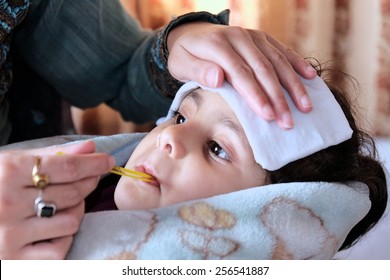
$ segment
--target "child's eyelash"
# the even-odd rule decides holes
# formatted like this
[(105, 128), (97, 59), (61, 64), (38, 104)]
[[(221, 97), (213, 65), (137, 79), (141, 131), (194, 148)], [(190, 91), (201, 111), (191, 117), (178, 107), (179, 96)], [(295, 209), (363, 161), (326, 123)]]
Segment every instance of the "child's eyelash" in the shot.
[(173, 114), (172, 119), (176, 119), (180, 116), (183, 116), (185, 119), (184, 115), (179, 111), (177, 110), (173, 112)]
[(176, 120), (179, 114), (180, 115), (182, 114), (177, 110), (176, 110), (174, 111), (170, 114), (170, 121), (174, 123)]
[[(209, 152), (210, 156), (215, 159), (219, 158), (219, 161), (223, 160), (223, 161), (227, 162), (231, 161), (229, 154), (227, 152), (217, 141), (213, 140), (209, 140), (206, 146), (208, 146), (206, 148)], [(172, 122), (176, 122), (178, 117), (182, 115), (184, 119), (185, 118), (182, 113), (178, 110), (176, 110), (172, 112), (170, 117), (174, 121)], [(218, 146), (220, 150), (216, 151), (212, 149), (211, 148), (210, 144), (213, 144)], [(222, 150), (225, 155), (224, 157), (221, 157), (215, 154), (214, 152), (222, 152)]]

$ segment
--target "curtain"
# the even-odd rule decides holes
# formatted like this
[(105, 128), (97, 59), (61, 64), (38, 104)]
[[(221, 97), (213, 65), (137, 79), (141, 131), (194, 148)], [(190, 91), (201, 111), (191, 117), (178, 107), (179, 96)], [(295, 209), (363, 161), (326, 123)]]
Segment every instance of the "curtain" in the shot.
[(381, 17), (380, 24), (380, 35), (378, 45), (379, 52), (378, 59), (378, 71), (376, 79), (377, 85), (377, 96), (378, 96), (376, 105), (377, 109), (377, 116), (374, 128), (375, 128), (375, 133), (380, 136), (390, 136), (390, 0), (381, 0), (380, 7), (380, 13)]
[(368, 131), (379, 136), (390, 136), (390, 0), (284, 0), (217, 0), (213, 1), (205, 0), (120, 0), (124, 2), (135, 2), (137, 14), (145, 26), (155, 28), (168, 22), (172, 17), (191, 11), (205, 10), (216, 13), (226, 8), (231, 9), (231, 17), (230, 24), (243, 26), (248, 28), (261, 29), (269, 33), (296, 51), (304, 57), (313, 57), (324, 63), (331, 62), (333, 67), (348, 73), (358, 81), (360, 90), (357, 101), (363, 124)]

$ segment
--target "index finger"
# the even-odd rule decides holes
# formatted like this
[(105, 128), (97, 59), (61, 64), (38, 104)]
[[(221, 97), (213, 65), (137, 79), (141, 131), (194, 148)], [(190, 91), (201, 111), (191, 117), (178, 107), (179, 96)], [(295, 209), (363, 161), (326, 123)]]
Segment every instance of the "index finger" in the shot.
[[(266, 36), (267, 40), (272, 44), (261, 44), (256, 42), (258, 47), (265, 56), (271, 61), (274, 66), (275, 71), (281, 84), (286, 90), (292, 99), (296, 107), (302, 112), (309, 112), (312, 107), (310, 97), (299, 75), (307, 79), (313, 79), (317, 74), (315, 69), (306, 61), (292, 50), (275, 39), (269, 36)], [(254, 35), (255, 39), (256, 35)]]
[[(95, 177), (97, 178), (101, 175), (109, 171), (115, 164), (113, 157), (107, 154), (99, 153), (60, 156), (52, 155), (29, 154), (24, 152), (14, 152), (1, 155), (2, 170), (1, 175), (1, 186), (0, 190), (8, 193), (8, 188), (22, 188), (34, 186), (32, 173), (34, 166), (38, 166), (38, 170), (34, 170), (39, 174), (48, 176), (49, 184), (71, 183), (85, 179)], [(38, 157), (39, 159), (39, 167), (38, 164)]]
[[(99, 176), (109, 171), (115, 164), (115, 160), (111, 155), (103, 153), (95, 153), (96, 146), (93, 141), (87, 140), (63, 145), (53, 146), (42, 148), (23, 150), (10, 151), (6, 153), (12, 158), (8, 162), (12, 165), (13, 173), (20, 178), (24, 186), (32, 185), (32, 170), (37, 163), (37, 157), (40, 157), (40, 164), (38, 173), (48, 175), (50, 179), (50, 183), (67, 183), (76, 181), (87, 178)], [(24, 172), (27, 165), (29, 167), (28, 172)], [(20, 176), (25, 173), (27, 176)]]
[[(17, 161), (18, 163), (14, 165), (20, 172), (21, 166), (30, 166), (31, 170), (37, 163), (37, 157), (40, 157), (39, 173), (48, 175), (50, 179), (50, 183), (64, 183), (71, 182), (86, 178), (98, 176), (108, 171), (115, 165), (115, 161), (113, 157), (107, 154), (101, 153), (95, 153), (95, 143), (92, 141), (84, 141), (77, 143), (36, 149), (26, 150), (22, 152), (15, 152), (13, 160)], [(25, 184), (27, 185), (31, 185), (31, 174), (29, 171), (28, 174)], [(59, 153), (63, 154), (60, 156), (57, 154)]]
[[(50, 179), (50, 183), (67, 183), (77, 181), (86, 178), (98, 176), (108, 172), (115, 164), (113, 157), (107, 154), (99, 153), (95, 153), (91, 154), (87, 154), (54, 156), (42, 156), (41, 160), (39, 173), (48, 175)], [(32, 169), (36, 162), (36, 157), (31, 157), (31, 163)]]

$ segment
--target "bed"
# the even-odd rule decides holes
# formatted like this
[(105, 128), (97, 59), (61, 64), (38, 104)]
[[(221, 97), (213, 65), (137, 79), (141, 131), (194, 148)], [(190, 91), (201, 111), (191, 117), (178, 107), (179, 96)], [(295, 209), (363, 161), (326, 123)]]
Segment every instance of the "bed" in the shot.
[[(333, 258), (338, 260), (349, 259), (390, 259), (390, 226), (389, 207), (378, 224), (354, 246), (341, 252), (335, 253), (346, 234), (355, 223), (348, 224), (350, 220), (363, 218), (354, 216), (353, 211), (348, 212), (353, 204), (359, 204), (360, 196), (348, 193), (350, 188), (320, 184), (307, 185), (297, 184), (295, 192), (283, 185), (274, 187), (265, 195), (256, 189), (237, 194), (229, 194), (217, 197), (182, 204), (160, 210), (131, 212), (119, 211), (111, 211), (87, 214), (67, 259), (228, 259), (285, 258), (298, 259), (302, 258), (321, 259)], [(129, 143), (129, 135), (122, 134), (109, 137), (101, 136), (93, 138), (97, 145), (98, 151), (105, 151), (114, 155), (119, 162), (126, 162), (129, 149), (134, 149)], [(62, 136), (6, 146), (7, 149), (45, 146), (55, 144), (62, 144), (92, 137)], [(390, 171), (390, 139), (376, 138), (380, 158), (386, 169)], [(282, 225), (293, 220), (297, 222), (295, 234), (291, 234)], [(334, 213), (321, 215), (323, 209), (333, 208), (334, 199), (339, 201)], [(275, 211), (277, 217), (287, 217), (284, 223), (278, 219), (270, 219), (269, 211)], [(250, 205), (265, 210), (253, 215), (252, 210), (241, 205)], [(266, 227), (255, 230), (252, 224), (260, 220)], [(314, 238), (302, 238), (305, 231), (312, 231)], [(260, 254), (253, 244), (262, 244)], [(283, 208), (272, 208), (275, 201)], [(356, 207), (367, 208), (366, 201)], [(130, 138), (143, 136), (141, 134), (131, 134)], [(277, 242), (282, 251), (274, 250)], [(278, 235), (285, 237), (281, 245)], [(302, 197), (299, 190), (307, 193), (306, 197)], [(331, 195), (327, 202), (322, 198)], [(240, 243), (248, 243), (240, 249)], [(262, 186), (260, 191), (267, 190)], [(237, 203), (237, 195), (241, 201)], [(254, 220), (249, 220), (251, 214)], [(155, 238), (157, 231), (159, 238)], [(327, 206), (332, 202), (332, 207)], [(337, 215), (343, 212), (343, 216)]]

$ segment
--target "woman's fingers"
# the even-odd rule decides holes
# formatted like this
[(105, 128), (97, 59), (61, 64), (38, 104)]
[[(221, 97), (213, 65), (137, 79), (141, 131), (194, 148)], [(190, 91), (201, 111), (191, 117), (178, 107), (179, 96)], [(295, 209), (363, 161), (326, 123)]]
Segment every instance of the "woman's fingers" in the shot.
[(27, 155), (20, 153), (15, 153), (4, 155), (1, 160), (3, 168), (7, 174), (7, 178), (12, 178), (14, 184), (18, 183), (22, 186), (33, 186), (32, 177), (32, 171), (37, 162), (37, 158), (40, 158), (39, 168), (38, 173), (47, 175), (49, 178), (49, 184), (67, 183), (77, 181), (86, 178), (99, 176), (107, 172), (115, 165), (115, 161), (113, 157), (107, 154), (99, 153), (81, 154), (71, 155), (73, 154), (55, 155), (44, 155), (47, 153), (35, 150)]
[[(254, 41), (261, 52), (271, 61), (281, 85), (286, 89), (298, 109), (303, 112), (308, 112), (311, 110), (312, 106), (310, 98), (299, 76), (300, 75), (305, 78), (310, 79), (316, 77), (316, 70), (307, 62), (300, 57), (293, 51), (273, 38), (267, 35), (259, 34), (255, 31), (251, 31), (253, 34)], [(269, 41), (271, 44), (263, 43)]]
[[(41, 158), (41, 162), (40, 173), (49, 175), (50, 180), (50, 184), (54, 184), (72, 182), (86, 178), (99, 176), (109, 171), (115, 164), (115, 163), (112, 157), (106, 154), (87, 154), (85, 155), (73, 155), (51, 156), (46, 156)], [(36, 162), (36, 158), (33, 157), (31, 161), (33, 167)]]
[[(230, 41), (233, 50), (235, 55), (241, 58), (242, 63), (248, 65), (255, 78), (255, 83), (261, 87), (262, 92), (258, 93), (255, 92), (256, 88), (248, 88), (247, 95), (242, 94), (249, 102), (250, 105), (256, 102), (256, 96), (261, 95), (265, 96), (271, 105), (276, 116), (274, 117), (281, 127), (288, 129), (293, 127), (293, 121), (289, 107), (284, 93), (281, 86), (281, 80), (278, 78), (276, 69), (280, 67), (286, 72), (292, 73), (299, 82), (299, 80), (295, 72), (284, 56), (275, 48), (267, 46), (266, 51), (261, 51), (254, 39), (253, 35), (247, 30), (240, 28), (235, 28), (233, 34), (229, 33), (236, 39)], [(238, 88), (241, 82), (240, 80), (232, 80), (231, 82), (234, 87)], [(234, 67), (234, 65), (229, 65), (229, 67)], [(305, 90), (303, 85), (301, 89)]]
[[(298, 54), (290, 48), (289, 48), (285, 45), (273, 37), (266, 33), (262, 33), (262, 35), (266, 36), (267, 41), (274, 47), (278, 49), (280, 52), (284, 54), (289, 62), (296, 72), (306, 79), (310, 79), (314, 78), (317, 74), (317, 71), (304, 59)], [(256, 32), (254, 33), (258, 34), (260, 33), (256, 30), (251, 30), (251, 32)]]
[[(221, 86), (224, 80), (224, 73), (222, 68), (218, 65), (209, 61), (200, 59), (192, 54), (190, 52), (180, 45), (175, 45), (175, 50), (172, 56), (168, 61), (168, 68), (172, 70), (172, 74), (175, 78), (184, 82), (189, 81), (190, 79), (195, 81), (203, 85), (210, 87), (217, 87)], [(178, 62), (177, 58), (182, 61), (186, 61), (185, 64)]]
[(66, 258), (67, 253), (68, 253), (73, 241), (73, 236), (65, 236), (54, 239), (30, 244), (23, 249), (23, 257), (20, 259), (31, 259), (52, 260), (61, 260)]
[[(293, 127), (293, 120), (282, 87), (286, 88), (298, 109), (304, 112), (310, 111), (311, 107), (310, 99), (298, 75), (299, 74), (308, 79), (315, 77), (316, 72), (305, 60), (278, 41), (261, 31), (245, 29), (240, 27), (233, 27), (200, 23), (192, 23), (174, 29), (172, 39), (168, 38), (168, 44), (170, 48), (169, 63), (169, 69), (172, 75), (181, 81), (194, 80), (209, 87), (220, 86), (221, 74), (223, 70), (223, 75), (248, 102), (252, 109), (261, 117), (268, 120), (276, 119), (281, 127), (288, 128)], [(188, 57), (192, 62), (196, 61), (196, 69), (189, 67)]]
[(8, 152), (0, 154), (0, 164), (2, 167), (0, 171), (0, 221), (12, 221), (12, 219), (22, 219), (36, 214), (34, 208), (34, 202), (39, 194), (38, 188), (34, 186), (32, 172), (34, 167), (38, 162), (38, 155), (44, 155), (40, 158), (38, 172), (41, 175), (47, 175), (49, 183), (47, 187), (42, 190), (41, 197), (43, 201), (53, 203), (56, 205), (58, 211), (74, 206), (83, 201), (85, 197), (95, 189), (98, 183), (98, 180), (101, 175), (111, 169), (114, 164), (112, 157), (105, 154), (88, 154), (55, 156), (55, 155), (45, 156), (41, 150), (34, 150), (34, 152), (21, 151), (19, 152)]
[[(43, 202), (54, 204), (56, 207), (56, 213), (65, 209), (74, 207), (82, 202), (97, 186), (100, 177), (91, 177), (67, 184), (53, 184), (44, 189), (41, 193), (41, 198)], [(36, 216), (35, 201), (39, 194), (39, 190), (34, 187), (25, 189), (24, 196), (13, 197), (14, 203), (18, 204), (19, 217), (22, 212), (24, 217), (29, 217)], [(8, 217), (11, 218), (12, 214)]]
[(67, 210), (60, 211), (53, 216), (49, 218), (43, 218), (35, 216), (28, 219), (24, 226), (25, 227), (30, 229), (29, 234), (30, 240), (28, 240), (28, 243), (52, 239), (64, 236), (72, 235), (77, 232), (84, 214), (84, 203), (83, 201), (74, 207), (66, 209)]
[(99, 176), (110, 170), (115, 164), (115, 160), (111, 155), (100, 153), (94, 153), (95, 147), (93, 142), (87, 141), (88, 142), (73, 145), (20, 151), (8, 151), (0, 153), (0, 161), (2, 168), (0, 175), (1, 183), (17, 186), (32, 186), (32, 170), (37, 164), (38, 157), (40, 158), (38, 174), (48, 174), (50, 183), (51, 184), (73, 182), (85, 178)]
[(48, 218), (31, 217), (27, 219), (22, 223), (15, 224), (15, 227), (8, 227), (7, 236), (18, 236), (18, 239), (12, 238), (12, 242), (3, 242), (7, 246), (4, 250), (4, 252), (13, 252), (14, 255), (1, 256), (4, 258), (9, 259), (17, 258), (20, 259), (63, 259), (69, 250), (73, 240), (73, 236), (78, 230), (81, 223), (84, 212), (84, 203), (77, 204), (77, 206), (58, 213), (52, 217)]
[[(64, 258), (70, 247), (72, 240), (72, 236), (79, 228), (84, 212), (84, 198), (97, 186), (100, 175), (110, 170), (115, 163), (111, 155), (94, 153), (96, 144), (89, 141), (77, 144), (31, 150), (5, 151), (0, 153), (0, 163), (2, 167), (0, 171), (0, 259), (28, 259), (32, 258), (47, 259), (55, 259)], [(37, 198), (48, 204), (54, 204), (56, 211), (52, 217), (38, 217), (35, 202)], [(33, 181), (33, 170), (35, 166), (35, 176), (48, 177), (48, 185), (40, 191)]]
[[(183, 81), (190, 80), (194, 80), (204, 85), (212, 87), (216, 84), (220, 86), (225, 77), (248, 102), (251, 107), (258, 115), (267, 120), (272, 120), (276, 117), (267, 95), (261, 87), (249, 66), (236, 52), (225, 38), (216, 36), (208, 41), (202, 41), (190, 36), (182, 36), (180, 43), (173, 46), (169, 57), (168, 63), (171, 74), (176, 78)], [(208, 73), (209, 69), (223, 69), (223, 73), (218, 72), (224, 76), (218, 76), (218, 82), (209, 83), (207, 79), (199, 79), (199, 73)], [(195, 62), (196, 68), (183, 63), (183, 57), (187, 59), (191, 57), (191, 63)], [(280, 89), (280, 84), (277, 80), (277, 84)], [(274, 82), (278, 79), (275, 75)], [(201, 78), (207, 75), (201, 74)]]

